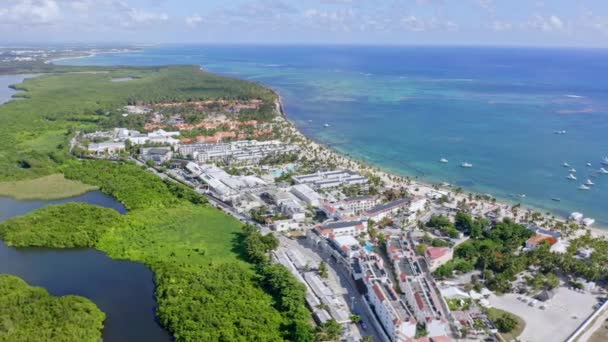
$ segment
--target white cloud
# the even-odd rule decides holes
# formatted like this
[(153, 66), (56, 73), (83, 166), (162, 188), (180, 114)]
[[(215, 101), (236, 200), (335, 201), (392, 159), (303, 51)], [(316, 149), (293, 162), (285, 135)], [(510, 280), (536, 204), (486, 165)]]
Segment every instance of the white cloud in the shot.
[(558, 30), (560, 30), (564, 28), (564, 24), (562, 20), (558, 17), (554, 15), (552, 15), (551, 17), (550, 15), (549, 21), (552, 27)]
[(202, 17), (198, 14), (195, 13), (194, 15), (186, 17), (185, 20), (186, 24), (190, 27), (195, 27), (199, 26), (202, 22), (203, 21)]
[(566, 29), (566, 24), (562, 19), (555, 15), (546, 16), (536, 15), (533, 18), (523, 25), (524, 28), (529, 28), (539, 30), (545, 32), (551, 32), (562, 31)]
[(492, 30), (495, 31), (507, 31), (512, 29), (513, 27), (513, 25), (511, 23), (498, 20), (495, 20), (491, 25)]
[(129, 8), (120, 24), (124, 27), (127, 27), (143, 25), (147, 25), (167, 21), (170, 17), (165, 13), (151, 12), (134, 8)]
[(52, 0), (18, 0), (11, 6), (0, 8), (0, 21), (4, 23), (30, 25), (40, 25), (51, 24), (57, 21), (61, 18), (60, 9), (56, 1)]

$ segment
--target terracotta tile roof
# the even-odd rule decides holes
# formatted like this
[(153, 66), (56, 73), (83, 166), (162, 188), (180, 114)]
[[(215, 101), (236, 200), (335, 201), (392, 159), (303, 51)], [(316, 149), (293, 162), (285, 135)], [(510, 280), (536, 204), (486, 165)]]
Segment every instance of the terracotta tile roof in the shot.
[(448, 253), (449, 253), (450, 249), (449, 247), (430, 247), (426, 250), (425, 254), (428, 258), (432, 259), (436, 259), (441, 257)]
[(528, 239), (527, 242), (528, 244), (537, 245), (545, 241), (552, 245), (556, 243), (558, 241), (553, 237), (550, 236), (539, 234), (536, 235)]

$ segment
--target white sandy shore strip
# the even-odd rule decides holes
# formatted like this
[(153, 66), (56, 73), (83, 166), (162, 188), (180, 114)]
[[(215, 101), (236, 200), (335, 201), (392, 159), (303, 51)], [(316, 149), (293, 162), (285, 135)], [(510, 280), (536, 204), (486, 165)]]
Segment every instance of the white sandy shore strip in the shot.
[[(308, 158), (312, 158), (312, 151), (316, 151), (315, 157), (324, 160), (330, 160), (340, 167), (349, 169), (359, 172), (369, 172), (381, 178), (387, 187), (392, 188), (405, 188), (411, 193), (423, 196), (434, 189), (433, 185), (422, 182), (418, 180), (397, 175), (382, 170), (375, 166), (367, 165), (363, 162), (359, 160), (353, 159), (335, 151), (331, 148), (315, 141), (307, 137), (296, 128), (295, 124), (289, 121), (283, 107), (280, 95), (277, 93), (279, 100), (279, 110), (282, 114), (282, 117), (289, 127), (290, 133), (303, 139), (309, 148), (303, 151), (304, 155)], [(494, 203), (481, 199), (475, 199), (468, 203), (473, 203), (487, 212), (496, 209), (500, 209), (503, 215), (514, 218), (516, 221), (520, 221), (526, 212), (540, 210), (522, 204), (517, 217), (513, 217), (510, 213), (511, 205), (499, 199)], [(590, 227), (589, 230), (593, 236), (608, 238), (608, 229), (601, 227)], [(456, 202), (469, 198), (468, 193), (455, 194), (452, 190), (447, 189)], [(565, 222), (565, 219), (557, 217), (554, 218), (541, 212), (542, 215), (545, 220), (549, 219), (557, 221)], [(579, 235), (586, 230), (579, 230)]]

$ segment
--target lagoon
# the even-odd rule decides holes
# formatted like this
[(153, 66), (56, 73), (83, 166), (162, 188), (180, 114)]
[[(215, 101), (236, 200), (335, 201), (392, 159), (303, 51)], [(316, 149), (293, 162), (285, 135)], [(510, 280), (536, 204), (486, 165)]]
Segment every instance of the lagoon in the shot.
[(13, 95), (19, 91), (17, 91), (8, 87), (11, 85), (22, 83), (24, 79), (35, 77), (38, 75), (22, 74), (24, 75), (0, 75), (0, 104), (6, 103), (11, 100)]
[[(78, 295), (92, 300), (106, 315), (103, 333), (103, 341), (119, 341), (172, 341), (171, 335), (159, 325), (155, 313), (156, 309), (154, 275), (145, 265), (135, 262), (112, 259), (99, 250), (87, 249), (13, 248), (0, 241), (0, 272), (15, 275), (25, 280), (31, 285), (44, 287), (53, 296)], [(96, 191), (64, 200), (44, 201), (18, 201), (8, 198), (0, 198), (0, 221), (23, 214), (50, 204), (73, 202), (81, 202), (98, 205), (114, 209), (121, 213), (126, 213), (125, 207), (115, 199), (100, 192)]]

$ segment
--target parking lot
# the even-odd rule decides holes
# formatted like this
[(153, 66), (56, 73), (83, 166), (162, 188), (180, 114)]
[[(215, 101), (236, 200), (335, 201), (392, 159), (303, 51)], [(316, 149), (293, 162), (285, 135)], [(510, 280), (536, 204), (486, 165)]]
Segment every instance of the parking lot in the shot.
[[(596, 296), (588, 292), (583, 293), (563, 287), (556, 289), (556, 294), (552, 299), (545, 303), (538, 302), (533, 306), (529, 305), (529, 301), (525, 302), (517, 298), (521, 295), (513, 294), (506, 294), (502, 296), (490, 296), (489, 301), (492, 306), (510, 312), (519, 316), (525, 320), (526, 326), (519, 340), (525, 342), (552, 341), (563, 341), (594, 311), (593, 306), (598, 303)], [(540, 308), (541, 304), (545, 306), (544, 310)]]

